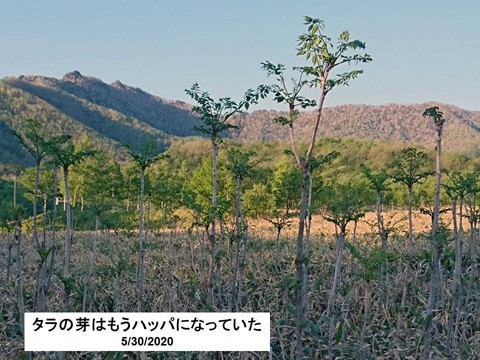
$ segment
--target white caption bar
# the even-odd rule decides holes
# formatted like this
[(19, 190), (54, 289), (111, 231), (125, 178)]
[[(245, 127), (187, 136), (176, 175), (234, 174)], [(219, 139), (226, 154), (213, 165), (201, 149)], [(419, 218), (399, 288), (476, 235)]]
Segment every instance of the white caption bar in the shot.
[(270, 313), (264, 313), (25, 313), (25, 351), (270, 351)]

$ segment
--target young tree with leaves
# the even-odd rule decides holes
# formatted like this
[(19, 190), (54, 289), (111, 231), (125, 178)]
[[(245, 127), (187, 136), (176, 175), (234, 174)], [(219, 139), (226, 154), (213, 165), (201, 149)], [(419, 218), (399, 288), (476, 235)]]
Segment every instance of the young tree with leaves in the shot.
[(424, 152), (411, 147), (402, 150), (400, 157), (395, 162), (392, 177), (395, 182), (404, 184), (407, 188), (408, 194), (408, 237), (406, 246), (410, 253), (414, 249), (413, 237), (413, 185), (422, 183), (427, 177), (431, 175), (431, 171), (425, 171), (425, 166), (428, 160), (428, 155)]
[(443, 253), (443, 246), (439, 232), (440, 193), (442, 169), (441, 161), (442, 149), (442, 138), (443, 128), (445, 120), (443, 114), (436, 105), (426, 109), (422, 116), (432, 118), (435, 124), (436, 156), (436, 161), (435, 174), (436, 184), (434, 198), (434, 217), (432, 229), (432, 241), (434, 248), (434, 253), (430, 286), (430, 292), (426, 312), (426, 317), (424, 339), (424, 347), (422, 355), (424, 360), (428, 360), (430, 357), (433, 326), (433, 313), (436, 308), (438, 290), (441, 285), (442, 280), (440, 276), (441, 261)]
[[(452, 215), (454, 227), (455, 245), (455, 265), (451, 291), (450, 313), (448, 318), (447, 331), (446, 353), (448, 357), (453, 357), (452, 348), (455, 331), (454, 327), (458, 315), (461, 286), (462, 265), (463, 255), (463, 213), (465, 198), (472, 191), (476, 184), (477, 178), (475, 174), (463, 174), (459, 172), (447, 173), (450, 182), (444, 185), (448, 194), (452, 200)], [(458, 203), (458, 217), (457, 214), (457, 201)]]
[(69, 309), (69, 300), (72, 283), (70, 276), (71, 253), (72, 239), (72, 230), (71, 232), (72, 222), (70, 197), (69, 184), (69, 175), (70, 167), (80, 163), (86, 158), (95, 154), (94, 150), (88, 149), (79, 149), (73, 142), (64, 143), (72, 138), (69, 136), (64, 136), (59, 141), (49, 143), (48, 148), (48, 152), (54, 157), (54, 163), (62, 169), (65, 189), (64, 199), (65, 203), (66, 215), (65, 246), (65, 253), (63, 266), (62, 279), (64, 283), (64, 298), (65, 308)]
[(35, 299), (35, 310), (44, 312), (46, 303), (45, 292), (45, 262), (51, 250), (46, 248), (45, 239), (40, 243), (38, 235), (38, 221), (37, 217), (38, 211), (38, 199), (40, 171), (42, 162), (48, 154), (51, 146), (56, 143), (60, 144), (65, 142), (66, 138), (62, 136), (47, 139), (39, 121), (32, 119), (27, 119), (25, 126), (29, 130), (23, 131), (12, 130), (14, 135), (18, 138), (20, 142), (27, 151), (35, 160), (35, 179), (33, 195), (33, 237), (37, 252), (39, 256), (39, 268), (37, 278), (36, 294)]
[[(313, 201), (314, 175), (315, 172), (320, 172), (324, 168), (332, 163), (340, 154), (338, 151), (333, 151), (325, 155), (321, 155), (317, 157), (313, 157), (310, 165), (309, 174), (308, 198), (306, 215), (307, 221), (306, 225), (305, 246), (305, 257), (308, 259), (310, 255), (310, 239), (312, 223), (312, 215), (313, 211), (312, 204)], [(307, 270), (303, 275), (308, 278)]]
[[(287, 118), (279, 118), (278, 122), (289, 126), (292, 151), (303, 178), (302, 182), (298, 233), (297, 238), (296, 270), (299, 289), (297, 294), (295, 330), (296, 341), (295, 348), (295, 359), (299, 360), (303, 358), (303, 348), (302, 343), (307, 291), (306, 286), (306, 264), (304, 243), (305, 229), (305, 222), (307, 211), (309, 187), (309, 174), (324, 104), (327, 95), (336, 87), (346, 85), (361, 74), (363, 70), (353, 70), (346, 72), (337, 71), (342, 65), (349, 64), (367, 63), (373, 60), (370, 55), (358, 53), (365, 49), (365, 43), (359, 40), (351, 40), (349, 31), (343, 31), (338, 38), (338, 42), (334, 43), (331, 38), (324, 34), (324, 23), (320, 20), (306, 16), (304, 22), (307, 27), (307, 32), (299, 36), (297, 55), (304, 56), (311, 65), (295, 68), (301, 72), (298, 80), (293, 82), (293, 90), (289, 91), (284, 77), (285, 66), (280, 64), (276, 65), (266, 62), (262, 64), (268, 75), (276, 76), (278, 84), (272, 89), (275, 101), (279, 103), (287, 103), (289, 112)], [(317, 115), (315, 120), (311, 139), (304, 157), (299, 155), (294, 137), (294, 123), (298, 116), (298, 107), (306, 108), (316, 103), (299, 95), (301, 90), (306, 85), (319, 88), (320, 92), (317, 108)], [(305, 76), (310, 78), (308, 81)]]
[(382, 245), (382, 249), (387, 252), (388, 246), (387, 241), (388, 235), (385, 230), (382, 213), (382, 195), (388, 190), (389, 176), (385, 170), (381, 170), (376, 172), (370, 168), (361, 163), (360, 168), (363, 174), (369, 182), (369, 186), (376, 194), (376, 209), (377, 223), (379, 235), (381, 239)]
[(339, 230), (337, 238), (335, 264), (334, 274), (330, 293), (327, 306), (327, 316), (330, 320), (329, 331), (328, 354), (329, 359), (333, 359), (333, 339), (335, 331), (336, 318), (335, 305), (337, 294), (337, 289), (341, 276), (342, 262), (342, 258), (347, 230), (347, 226), (350, 222), (354, 222), (364, 216), (367, 199), (364, 190), (358, 186), (348, 183), (344, 184), (337, 184), (334, 186), (327, 186), (323, 191), (323, 195), (322, 199), (324, 202), (326, 212), (324, 216), (325, 220), (334, 224)]
[(147, 168), (164, 158), (166, 156), (159, 153), (159, 151), (157, 143), (153, 141), (149, 141), (137, 152), (128, 146), (126, 148), (128, 153), (140, 170), (140, 187), (139, 210), (139, 225), (138, 230), (139, 252), (139, 256), (137, 268), (137, 311), (140, 312), (144, 311), (144, 288), (145, 266), (144, 262), (145, 258), (144, 227), (144, 206), (145, 184), (145, 173)]
[(13, 176), (13, 206), (16, 207), (17, 205), (17, 190), (18, 178), (22, 173), (25, 170), (23, 166), (20, 165), (15, 163), (8, 164), (8, 168), (11, 172)]
[(252, 151), (244, 151), (238, 146), (227, 146), (226, 150), (228, 162), (226, 166), (230, 173), (234, 176), (236, 185), (235, 212), (236, 248), (234, 270), (232, 280), (232, 285), (229, 304), (229, 310), (233, 310), (233, 300), (236, 293), (236, 298), (235, 305), (236, 311), (240, 311), (242, 304), (242, 287), (244, 271), (247, 259), (248, 243), (248, 224), (244, 214), (242, 197), (243, 193), (243, 184), (245, 177), (250, 176), (254, 168), (259, 162), (259, 160), (254, 160), (256, 153)]
[(34, 191), (33, 200), (33, 233), (34, 241), (38, 248), (40, 248), (38, 233), (37, 212), (38, 214), (38, 187), (40, 172), (40, 167), (42, 162), (48, 154), (48, 148), (55, 142), (62, 143), (66, 140), (62, 137), (58, 137), (53, 139), (47, 140), (43, 132), (40, 122), (37, 120), (31, 119), (26, 119), (25, 127), (29, 130), (23, 131), (12, 130), (13, 134), (17, 137), (22, 145), (32, 156), (35, 160), (36, 170)]
[(211, 231), (209, 235), (210, 248), (208, 281), (207, 286), (207, 305), (214, 306), (214, 279), (215, 253), (217, 222), (217, 164), (219, 145), (222, 140), (222, 136), (229, 130), (237, 127), (228, 122), (231, 117), (236, 114), (248, 109), (252, 104), (256, 104), (260, 98), (265, 98), (268, 92), (268, 87), (261, 85), (255, 90), (248, 89), (242, 100), (238, 103), (227, 97), (220, 98), (218, 101), (213, 99), (208, 92), (202, 91), (197, 83), (194, 83), (190, 89), (185, 89), (186, 92), (197, 104), (193, 106), (193, 111), (200, 115), (203, 124), (194, 129), (209, 138), (212, 146), (212, 198), (211, 205), (212, 209), (211, 226)]
[[(424, 152), (412, 147), (408, 147), (403, 149), (399, 158), (396, 159), (393, 172), (392, 177), (395, 182), (403, 184), (407, 187), (408, 195), (408, 237), (405, 245), (410, 255), (413, 253), (414, 248), (413, 235), (413, 189), (414, 185), (422, 183), (427, 177), (431, 175), (431, 172), (424, 169), (428, 159), (428, 155)], [(410, 279), (410, 259), (407, 259), (405, 265), (403, 285), (401, 305), (401, 310), (398, 316), (398, 328), (402, 324), (401, 320), (406, 309)]]
[(94, 215), (95, 221), (94, 235), (92, 241), (92, 248), (87, 271), (83, 279), (83, 289), (82, 312), (87, 311), (87, 305), (88, 293), (93, 272), (97, 249), (97, 245), (99, 240), (100, 222), (102, 215), (111, 208), (113, 203), (112, 190), (117, 174), (115, 164), (109, 161), (107, 157), (103, 154), (96, 154), (95, 156), (84, 161), (80, 170), (84, 174), (81, 174), (84, 180), (83, 188), (85, 192), (84, 196), (88, 211)]

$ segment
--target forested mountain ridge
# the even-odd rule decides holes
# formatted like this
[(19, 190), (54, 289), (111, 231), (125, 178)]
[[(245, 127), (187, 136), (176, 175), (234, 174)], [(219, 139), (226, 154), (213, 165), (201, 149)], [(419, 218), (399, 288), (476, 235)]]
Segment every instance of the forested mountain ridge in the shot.
[[(431, 102), (420, 104), (388, 104), (379, 106), (367, 105), (343, 105), (324, 108), (319, 130), (319, 137), (336, 138), (346, 138), (376, 140), (385, 140), (420, 145), (427, 147), (434, 147), (434, 135), (433, 124), (429, 120), (422, 117), (423, 111), (428, 107), (436, 105), (444, 112), (446, 121), (444, 132), (444, 146), (447, 151), (460, 152), (470, 155), (478, 155), (480, 151), (480, 112), (468, 111), (452, 105)], [(232, 136), (243, 140), (258, 141), (274, 140), (279, 141), (289, 141), (288, 131), (273, 120), (278, 116), (287, 116), (285, 112), (263, 110), (237, 116), (234, 121), (238, 128), (232, 132)], [(311, 135), (316, 111), (300, 112), (299, 118), (295, 124), (296, 138), (308, 141)]]
[[(18, 78), (11, 77), (0, 80), (0, 130), (2, 134), (0, 138), (0, 163), (16, 162), (25, 165), (31, 165), (29, 157), (9, 130), (9, 127), (20, 128), (25, 119), (32, 118), (39, 120), (46, 132), (52, 135), (69, 134), (76, 140), (87, 133), (95, 148), (119, 159), (123, 157), (122, 151), (118, 151), (124, 143), (138, 149), (148, 139), (156, 140), (164, 148), (168, 147), (176, 136), (168, 127), (179, 130), (171, 120), (176, 119), (180, 123), (186, 123), (185, 119), (197, 120), (189, 111), (178, 109), (184, 115), (180, 117), (166, 116), (159, 112), (161, 118), (168, 118), (165, 133), (158, 124), (158, 118), (148, 121), (144, 121), (116, 109), (122, 106), (126, 109), (139, 107), (135, 94), (142, 90), (125, 87), (124, 92), (133, 92), (131, 96), (115, 96), (115, 86), (119, 86), (118, 82), (113, 85), (108, 85), (95, 78), (85, 77), (76, 71), (68, 74), (61, 80), (39, 76), (22, 76)], [(181, 136), (194, 134), (193, 125), (184, 126), (187, 130), (180, 132)], [(161, 101), (146, 93), (145, 97), (153, 99), (152, 103)], [(144, 107), (150, 111), (156, 111), (154, 105)], [(76, 78), (77, 84), (71, 81)]]
[[(188, 109), (188, 105), (178, 102), (169, 101), (150, 94), (140, 89), (125, 85), (119, 81), (108, 84), (94, 77), (84, 76), (77, 70), (64, 75), (63, 79), (58, 79), (39, 76), (22, 76), (17, 79), (13, 78), (8, 79), (10, 84), (23, 89), (35, 95), (52, 104), (58, 103), (55, 97), (64, 93), (91, 104), (115, 111), (128, 117), (134, 118), (156, 129), (171, 135), (180, 136), (188, 136), (196, 134), (193, 128), (197, 123), (197, 118)], [(62, 110), (63, 103), (56, 106)]]
[[(77, 139), (87, 133), (96, 148), (118, 158), (120, 145), (127, 144), (138, 147), (148, 139), (153, 139), (167, 147), (176, 139), (196, 134), (194, 127), (200, 123), (198, 117), (191, 112), (191, 106), (183, 102), (166, 100), (137, 88), (126, 85), (118, 81), (108, 84), (97, 78), (83, 75), (76, 70), (59, 79), (41, 76), (8, 77), (0, 81), (0, 133), (0, 163), (15, 162), (30, 166), (29, 158), (16, 139), (8, 130), (9, 124), (18, 127), (22, 119), (35, 118), (42, 122), (50, 134), (67, 133)], [(470, 155), (478, 155), (480, 151), (480, 112), (463, 110), (453, 105), (426, 103), (409, 105), (389, 104), (379, 106), (361, 105), (344, 105), (324, 108), (319, 134), (320, 137), (336, 138), (375, 139), (434, 147), (433, 125), (421, 116), (425, 108), (436, 104), (445, 113), (446, 123), (444, 133), (445, 151), (461, 152)], [(233, 117), (230, 121), (239, 127), (230, 132), (229, 137), (242, 141), (288, 141), (288, 130), (274, 122), (275, 117), (287, 115), (283, 112), (271, 110), (258, 110)], [(316, 115), (316, 111), (302, 111), (295, 126), (297, 139), (308, 140), (312, 130), (312, 120)]]

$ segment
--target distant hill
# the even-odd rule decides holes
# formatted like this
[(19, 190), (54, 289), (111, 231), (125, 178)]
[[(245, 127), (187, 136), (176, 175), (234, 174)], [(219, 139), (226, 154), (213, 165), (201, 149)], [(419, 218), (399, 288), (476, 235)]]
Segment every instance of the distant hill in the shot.
[(125, 119), (129, 118), (139, 120), (154, 129), (159, 130), (167, 134), (184, 137), (194, 135), (193, 127), (196, 123), (197, 119), (191, 112), (186, 109), (187, 105), (180, 102), (172, 102), (150, 94), (138, 88), (131, 87), (123, 84), (118, 80), (109, 85), (94, 77), (83, 76), (80, 72), (74, 71), (66, 74), (62, 79), (49, 78), (38, 76), (22, 76), (18, 79), (10, 78), (9, 83), (45, 100), (59, 109), (67, 112), (72, 116), (81, 120), (82, 115), (69, 108), (67, 104), (58, 100), (67, 96), (67, 99), (75, 100), (81, 104), (108, 109), (122, 115)]
[[(383, 140), (434, 147), (434, 127), (432, 119), (422, 117), (423, 111), (428, 107), (437, 105), (443, 111), (446, 121), (444, 128), (444, 139), (443, 143), (447, 151), (463, 153), (476, 156), (480, 155), (480, 112), (464, 110), (453, 105), (430, 102), (431, 103), (405, 105), (397, 104), (388, 104), (380, 106), (364, 105), (344, 105), (324, 108), (319, 131), (319, 137)], [(277, 124), (274, 119), (279, 116), (286, 116), (285, 112), (269, 111), (256, 111), (236, 117), (234, 121), (238, 128), (232, 131), (232, 136), (241, 140), (260, 141), (272, 140), (281, 141), (289, 141), (288, 129)], [(294, 126), (297, 139), (309, 141), (313, 130), (313, 123), (317, 112), (311, 111), (301, 113), (297, 122)]]
[[(39, 76), (8, 77), (0, 81), (0, 163), (17, 162), (26, 165), (32, 164), (28, 156), (8, 130), (10, 125), (19, 126), (21, 119), (35, 118), (42, 122), (50, 134), (68, 133), (77, 139), (87, 133), (95, 147), (119, 158), (125, 157), (119, 149), (121, 144), (129, 144), (137, 148), (148, 139), (155, 139), (166, 148), (177, 139), (195, 135), (194, 127), (200, 123), (198, 117), (190, 111), (191, 106), (183, 102), (166, 100), (117, 81), (109, 85), (99, 79), (74, 71), (66, 74), (62, 79)], [(431, 120), (422, 118), (421, 114), (427, 106), (437, 105), (444, 111), (446, 120), (444, 142), (446, 151), (454, 151), (476, 156), (480, 154), (480, 112), (463, 110), (453, 105), (427, 103), (410, 105), (390, 104), (380, 106), (358, 105), (345, 105), (325, 108), (321, 122), (319, 136), (337, 138), (376, 139), (434, 147), (434, 132)], [(264, 110), (235, 116), (231, 121), (239, 127), (228, 134), (231, 138), (242, 141), (288, 141), (288, 130), (275, 123), (274, 118), (286, 114), (281, 112)], [(302, 112), (295, 126), (297, 139), (306, 141), (310, 139), (315, 111)]]
[(128, 144), (136, 148), (140, 147), (147, 139), (154, 139), (167, 148), (175, 138), (195, 135), (193, 128), (199, 119), (188, 110), (189, 105), (179, 102), (170, 102), (147, 93), (137, 88), (129, 87), (117, 81), (109, 85), (96, 78), (83, 76), (77, 71), (65, 74), (61, 80), (42, 76), (31, 76), (9, 77), (0, 81), (0, 103), (14, 112), (0, 110), (0, 163), (17, 162), (28, 165), (29, 161), (26, 153), (19, 148), (18, 142), (8, 130), (9, 124), (18, 127), (22, 119), (35, 118), (42, 122), (50, 134), (68, 133), (77, 139), (84, 134), (88, 134), (96, 148), (112, 154), (117, 153), (122, 144)]

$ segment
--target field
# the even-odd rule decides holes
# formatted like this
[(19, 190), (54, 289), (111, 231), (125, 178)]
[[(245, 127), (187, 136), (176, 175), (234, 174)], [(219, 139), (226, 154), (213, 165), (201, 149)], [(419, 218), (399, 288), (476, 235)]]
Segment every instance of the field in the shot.
[[(233, 298), (232, 286), (235, 258), (235, 246), (224, 241), (219, 244), (221, 256), (215, 276), (215, 299), (213, 307), (206, 304), (208, 261), (208, 242), (203, 231), (150, 231), (147, 235), (146, 245), (145, 312), (247, 311), (265, 311), (271, 313), (271, 353), (184, 353), (100, 354), (85, 353), (67, 354), (69, 359), (145, 359), (289, 359), (293, 357), (294, 307), (296, 296), (295, 263), (295, 243), (291, 233), (295, 225), (281, 237), (277, 248), (274, 233), (264, 222), (253, 223), (248, 246), (248, 256), (243, 273), (243, 285), (238, 306)], [(367, 231), (368, 225), (361, 221), (356, 239), (352, 239), (352, 231), (347, 236), (347, 241), (355, 244), (355, 250), (345, 251), (343, 271), (338, 290), (335, 313), (338, 319), (335, 327), (334, 350), (337, 357), (344, 359), (372, 358), (377, 359), (415, 359), (419, 357), (422, 338), (424, 311), (428, 297), (430, 246), (425, 235), (417, 235), (413, 256), (406, 255), (402, 237), (392, 237), (390, 255), (379, 258), (377, 236)], [(91, 281), (85, 303), (88, 312), (136, 311), (136, 264), (138, 260), (137, 234), (133, 232), (109, 232), (100, 233)], [(318, 217), (313, 223), (322, 223), (321, 230), (315, 226), (313, 234), (324, 232), (323, 236), (312, 235), (310, 247), (308, 287), (308, 305), (305, 328), (305, 357), (318, 360), (327, 356), (329, 325), (325, 314), (335, 262), (335, 238)], [(8, 244), (12, 242), (11, 235), (3, 234), (1, 240), (1, 299), (0, 348), (5, 349), (5, 359), (29, 358), (22, 354), (23, 340), (19, 329), (17, 263), (14, 244), (10, 278), (7, 282)], [(458, 322), (458, 339), (454, 359), (477, 359), (480, 349), (480, 285), (477, 280), (469, 283), (469, 259), (467, 255), (464, 260), (465, 272), (462, 291), (464, 295)], [(94, 232), (75, 232), (73, 236), (72, 277), (70, 311), (81, 311), (84, 297), (84, 279), (88, 270)], [(25, 237), (24, 272), (24, 298), (26, 310), (33, 308), (35, 280), (38, 269), (38, 258), (29, 235)], [(48, 311), (64, 311), (64, 285), (54, 273), (48, 299)], [(453, 251), (446, 249), (443, 271), (442, 306), (448, 306), (454, 259)], [(448, 319), (440, 312), (436, 316), (434, 358), (442, 358), (442, 339), (445, 335)], [(401, 316), (400, 308), (406, 263), (411, 264), (406, 312)], [(56, 235), (58, 258), (62, 257), (62, 232)], [(55, 354), (33, 354), (34, 359), (57, 358)], [(57, 260), (55, 273), (61, 272), (61, 260)], [(374, 214), (367, 214), (367, 220)]]
[[(245, 359), (283, 360), (350, 359), (480, 359), (480, 203), (479, 112), (431, 101), (409, 106), (390, 104), (385, 106), (347, 105), (328, 108), (331, 91), (348, 86), (362, 75), (374, 58), (363, 41), (343, 30), (332, 38), (321, 18), (303, 16), (304, 31), (296, 37), (296, 46), (248, 46), (248, 56), (261, 56), (254, 69), (262, 68), (262, 79), (249, 86), (224, 78), (219, 72), (224, 64), (228, 74), (251, 80), (232, 60), (242, 59), (237, 36), (224, 36), (230, 44), (204, 48), (206, 40), (220, 41), (197, 28), (180, 32), (190, 34), (187, 43), (148, 29), (155, 39), (167, 38), (181, 47), (176, 50), (148, 41), (148, 58), (155, 47), (163, 50), (156, 60), (174, 56), (167, 70), (173, 74), (183, 58), (190, 60), (172, 85), (156, 78), (165, 87), (180, 88), (189, 101), (164, 99), (115, 80), (111, 85), (73, 70), (61, 79), (42, 76), (10, 77), (0, 81), (0, 127), (6, 135), (0, 138), (0, 360)], [(148, 338), (137, 334), (121, 338), (121, 352), (98, 352), (113, 349), (99, 336), (87, 341), (75, 330), (75, 341), (58, 336), (58, 345), (76, 343), (77, 348), (35, 348), (24, 349), (27, 313), (85, 313), (121, 313), (178, 312), (270, 312), (270, 351), (217, 352), (204, 340), (207, 352), (159, 352), (158, 345), (152, 352), (126, 352), (139, 349)], [(401, 81), (386, 78), (400, 59), (409, 73), (401, 75), (409, 90), (380, 90), (392, 96), (408, 93), (433, 96), (440, 87), (409, 71), (433, 69), (432, 80), (452, 65), (436, 66), (449, 57), (435, 55), (431, 34), (445, 41), (430, 24), (422, 45), (429, 66), (410, 66), (412, 60), (419, 61), (422, 53), (399, 51), (372, 84), (359, 92), (367, 95), (387, 84), (396, 88)], [(186, 88), (176, 81), (198, 76), (209, 68), (217, 72), (207, 82), (227, 81), (236, 100), (225, 94), (215, 97), (196, 81)], [(276, 62), (277, 55), (258, 52), (268, 49), (294, 49), (297, 57), (291, 66)], [(273, 19), (276, 39), (284, 41), (282, 18), (263, 16), (261, 22)], [(193, 16), (213, 29), (225, 20), (228, 28), (236, 29), (226, 15), (212, 21)], [(208, 330), (218, 345), (233, 339)], [(184, 11), (178, 24), (185, 28), (193, 24)], [(278, 110), (258, 110), (269, 98)], [(263, 29), (247, 35), (248, 41), (263, 38)], [(394, 39), (406, 38), (403, 33), (382, 43), (401, 48)], [(435, 26), (444, 23), (420, 10), (421, 20), (435, 19)], [(116, 57), (103, 42), (101, 46), (117, 59), (129, 54), (126, 48)], [(228, 13), (250, 27), (250, 22), (229, 9)], [(206, 67), (199, 64), (203, 55), (211, 56)], [(384, 33), (371, 26), (369, 37)], [(216, 12), (202, 4), (202, 12), (212, 15)], [(301, 6), (288, 3), (288, 14)], [(77, 37), (63, 36), (76, 46)], [(193, 52), (187, 56), (178, 56), (186, 48)], [(378, 94), (369, 101), (380, 102), (382, 97)], [(412, 82), (418, 77), (426, 88)], [(461, 91), (449, 91), (464, 99)], [(82, 51), (96, 61), (91, 51)], [(224, 59), (217, 50), (227, 51)]]

